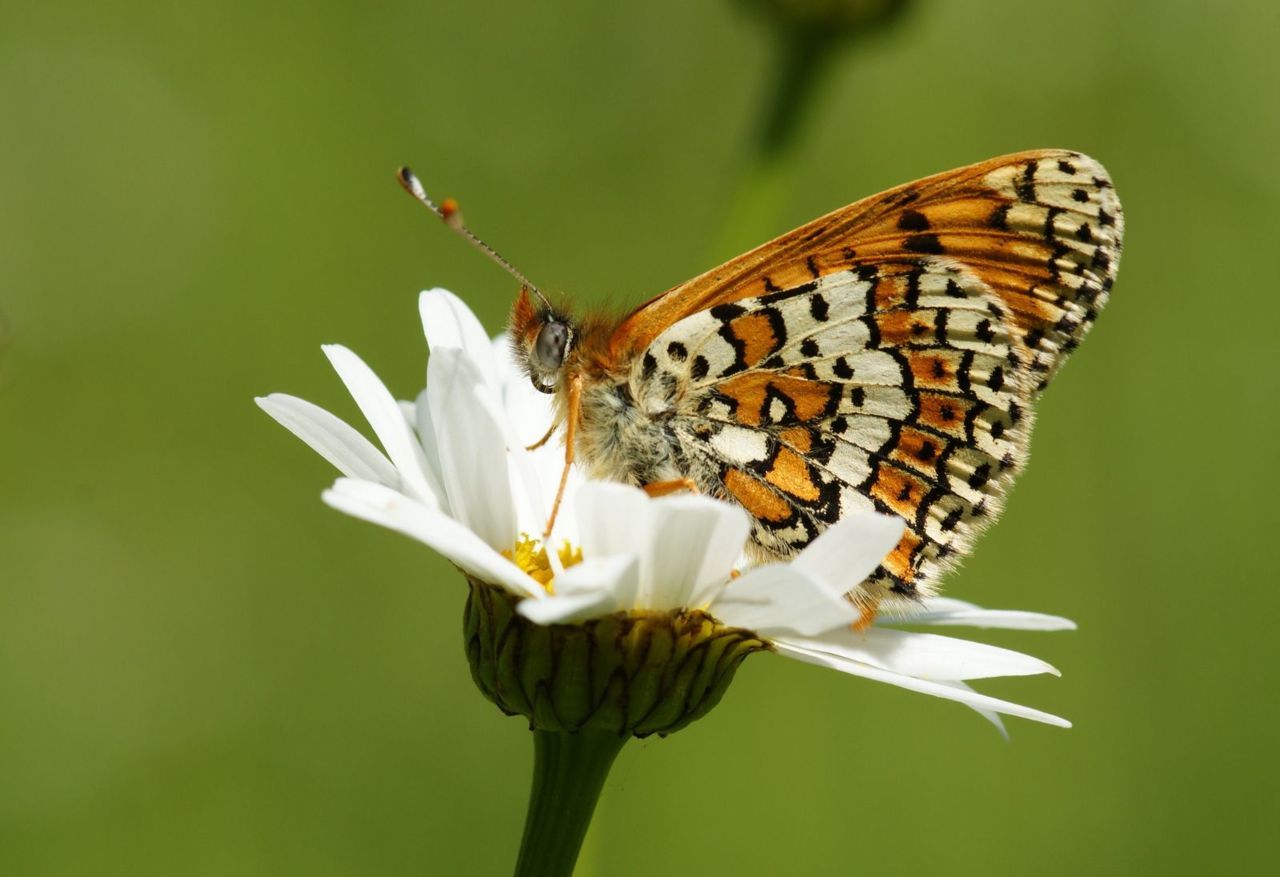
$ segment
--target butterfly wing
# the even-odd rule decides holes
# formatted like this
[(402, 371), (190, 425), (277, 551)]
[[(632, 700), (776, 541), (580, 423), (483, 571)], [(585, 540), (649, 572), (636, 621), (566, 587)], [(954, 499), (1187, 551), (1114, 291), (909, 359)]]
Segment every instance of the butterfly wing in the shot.
[(1031, 421), (1030, 403), (1090, 325), (1109, 290), (1119, 257), (1121, 217), (1114, 191), (1100, 165), (1073, 152), (1035, 152), (999, 159), (912, 184), (835, 212), (653, 300), (624, 319), (610, 343), (632, 363), (631, 384), (638, 400), (655, 397), (672, 408), (671, 424), (693, 479), (707, 492), (742, 504), (754, 517), (754, 542), (766, 556), (791, 556), (851, 509), (872, 509), (901, 516), (909, 527), (904, 539), (862, 591), (869, 597), (925, 593), (996, 513), (1025, 454)]
[(1123, 215), (1108, 173), (1097, 161), (1079, 153), (1061, 150), (1038, 150), (1005, 156), (926, 178), (860, 201), (815, 220), (656, 297), (627, 315), (612, 336), (609, 353), (616, 360), (636, 355), (676, 321), (710, 307), (802, 285), (835, 272), (927, 255), (953, 258), (979, 277), (1010, 312), (1009, 326), (1017, 347), (1026, 348), (1041, 390), (1086, 333), (1106, 301), (1117, 270), (1122, 247)]

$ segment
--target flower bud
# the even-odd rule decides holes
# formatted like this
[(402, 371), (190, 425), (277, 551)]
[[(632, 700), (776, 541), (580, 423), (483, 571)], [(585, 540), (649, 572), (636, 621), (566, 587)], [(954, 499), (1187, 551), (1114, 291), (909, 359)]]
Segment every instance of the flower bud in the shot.
[(706, 613), (696, 610), (633, 610), (573, 624), (537, 625), (515, 611), (520, 598), (499, 587), (469, 578), (470, 590), (464, 616), (464, 639), (473, 679), (484, 694), (506, 713), (526, 716), (532, 729), (571, 732), (588, 729), (642, 737), (655, 733), (666, 736), (702, 716), (718, 703), (741, 661), (752, 652), (771, 649), (769, 644), (750, 631), (722, 626)]

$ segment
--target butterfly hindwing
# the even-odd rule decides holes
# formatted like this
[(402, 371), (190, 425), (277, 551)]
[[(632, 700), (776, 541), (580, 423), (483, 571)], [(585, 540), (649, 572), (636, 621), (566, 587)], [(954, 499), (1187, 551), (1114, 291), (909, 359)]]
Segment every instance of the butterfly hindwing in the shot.
[(901, 544), (863, 590), (909, 596), (929, 589), (937, 574), (998, 510), (1007, 481), (1023, 457), (1029, 414), (1020, 402), (1029, 380), (1027, 364), (1016, 352), (1006, 325), (1007, 313), (983, 282), (958, 264), (937, 256), (836, 272), (794, 287), (708, 309), (677, 322), (652, 343), (631, 381), (642, 400), (647, 390), (675, 402), (671, 424), (700, 489), (743, 505), (754, 519), (754, 541), (766, 555), (789, 557), (850, 510), (875, 510), (904, 517), (909, 528)]

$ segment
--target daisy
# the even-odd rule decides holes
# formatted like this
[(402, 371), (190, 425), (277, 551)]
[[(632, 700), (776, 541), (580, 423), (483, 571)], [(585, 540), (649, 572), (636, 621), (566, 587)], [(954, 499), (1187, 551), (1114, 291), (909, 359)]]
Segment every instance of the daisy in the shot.
[[(570, 874), (608, 770), (627, 738), (677, 731), (715, 707), (746, 655), (762, 650), (965, 704), (1001, 728), (1001, 713), (1068, 727), (1060, 717), (977, 693), (967, 683), (975, 679), (1057, 672), (1039, 659), (981, 643), (894, 628), (895, 619), (883, 618), (865, 632), (851, 626), (860, 614), (844, 594), (872, 572), (902, 538), (900, 519), (867, 513), (842, 519), (790, 562), (745, 567), (742, 559), (751, 524), (744, 510), (700, 495), (677, 495), (654, 499), (635, 487), (586, 481), (572, 470), (556, 530), (546, 542), (528, 535), (542, 531), (562, 470), (563, 452), (551, 443), (535, 451), (524, 450), (551, 423), (552, 408), (519, 371), (503, 338), (491, 342), (473, 313), (447, 290), (430, 290), (419, 297), (429, 351), (426, 388), (412, 401), (398, 401), (359, 356), (336, 344), (323, 349), (381, 444), (381, 450), (350, 425), (307, 401), (278, 393), (256, 400), (263, 409), (337, 468), (342, 475), (322, 496), (334, 508), (418, 539), (452, 561), (470, 584), (464, 633), (474, 681), (502, 711), (528, 718), (535, 742), (534, 779), (516, 875)], [(1026, 612), (986, 610), (954, 599), (930, 598), (896, 623), (1052, 630), (1073, 628), (1066, 619)]]
[(729, 637), (733, 659), (701, 694), (716, 701), (739, 661), (752, 651), (770, 652), (969, 705), (1000, 726), (999, 713), (1067, 727), (1069, 723), (1051, 714), (976, 693), (966, 683), (981, 678), (1058, 672), (1039, 659), (968, 640), (894, 629), (895, 624), (1055, 630), (1075, 627), (1065, 619), (1025, 612), (991, 611), (954, 599), (930, 598), (914, 614), (883, 619), (864, 633), (850, 628), (858, 612), (842, 595), (876, 567), (902, 535), (898, 520), (866, 512), (835, 525), (791, 562), (738, 571), (750, 524), (743, 510), (699, 495), (651, 499), (637, 488), (586, 482), (573, 471), (551, 550), (528, 534), (541, 532), (562, 467), (563, 451), (552, 443), (532, 453), (523, 449), (551, 423), (551, 407), (518, 370), (502, 337), (492, 342), (464, 302), (440, 288), (420, 294), (420, 310), (429, 348), (426, 387), (413, 402), (397, 401), (361, 358), (343, 346), (323, 348), (383, 447), (381, 451), (355, 429), (310, 402), (278, 393), (256, 400), (260, 406), (343, 473), (322, 498), (336, 509), (403, 533), (435, 549), (463, 572), (473, 588), (467, 635), (481, 665), (480, 687), (506, 711), (524, 713), (538, 726), (536, 711), (560, 730), (607, 726), (628, 734), (669, 733), (702, 713), (711, 703), (686, 703), (678, 715), (662, 711), (603, 718), (604, 691), (576, 691), (539, 708), (536, 687), (503, 672), (503, 643), (482, 641), (480, 607), (491, 616), (500, 602), (528, 625), (587, 628), (602, 618), (623, 618), (626, 625), (679, 622), (702, 631), (696, 643)]

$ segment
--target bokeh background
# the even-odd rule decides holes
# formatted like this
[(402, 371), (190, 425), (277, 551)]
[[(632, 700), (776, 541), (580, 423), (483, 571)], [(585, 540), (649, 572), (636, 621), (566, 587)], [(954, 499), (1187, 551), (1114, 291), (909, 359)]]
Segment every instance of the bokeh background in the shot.
[(1050, 659), (1065, 676), (991, 682), (983, 689), (1071, 717), (1070, 732), (1012, 720), (1010, 744), (965, 708), (767, 656), (750, 659), (718, 711), (680, 735), (628, 746), (615, 769), (582, 858), (579, 874), (893, 874), (1268, 873), (1278, 809), (1276, 470), (1276, 219), (1280, 205), (1280, 16), (1274, 3), (919, 1), (894, 25), (837, 53), (763, 186), (754, 143), (779, 71), (771, 25), (730, 2), (545, 3), (0, 2), (0, 771), (0, 873), (7, 875), (392, 875), (509, 873), (518, 843), (532, 761), (529, 734), (473, 690), (460, 646), (462, 580), (424, 547), (330, 511), (318, 499), (334, 473), (251, 404), (253, 395), (288, 390), (360, 421), (318, 344), (339, 340), (362, 354), (403, 398), (421, 387), (425, 354), (414, 303), (420, 287), (457, 290), (497, 332), (514, 291), (512, 281), (451, 236), (396, 188), (391, 171), (408, 161), (437, 193), (460, 197), (473, 226), (546, 288), (568, 290), (580, 303), (637, 302), (772, 234), (881, 188), (1001, 153), (1046, 145), (1085, 149), (1110, 167), (1127, 209), (1127, 249), (1111, 306), (1041, 405), (1033, 458), (1003, 518), (946, 590), (989, 606), (1049, 610), (1079, 620), (1077, 633), (974, 635)]

